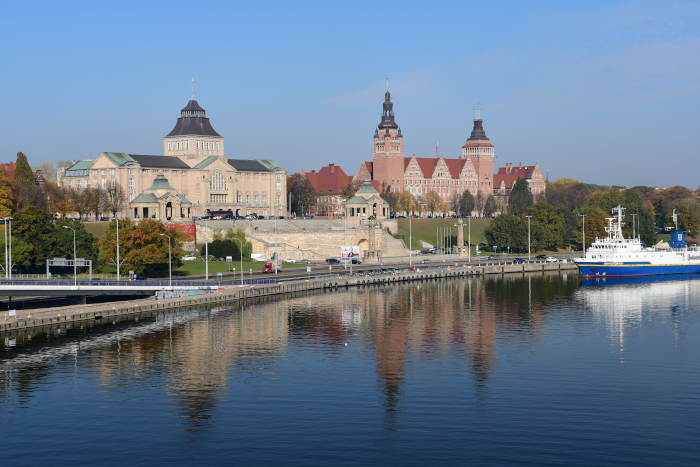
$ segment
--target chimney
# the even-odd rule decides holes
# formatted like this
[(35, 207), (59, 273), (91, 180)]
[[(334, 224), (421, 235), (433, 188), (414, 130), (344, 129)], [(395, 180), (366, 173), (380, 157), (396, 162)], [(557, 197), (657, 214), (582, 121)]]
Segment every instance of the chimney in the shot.
[(522, 168), (522, 162), (519, 163), (520, 168)]
[(332, 175), (334, 172), (334, 163), (330, 163), (329, 165), (331, 172)]

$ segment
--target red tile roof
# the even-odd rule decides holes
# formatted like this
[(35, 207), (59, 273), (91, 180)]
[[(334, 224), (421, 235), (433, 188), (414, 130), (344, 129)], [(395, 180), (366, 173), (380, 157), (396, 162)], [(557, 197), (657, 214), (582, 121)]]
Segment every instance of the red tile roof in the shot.
[(472, 141), (474, 142), (469, 142), (462, 146), (463, 148), (478, 147), (494, 147), (490, 142), (486, 141)]
[(514, 167), (511, 165), (508, 167), (500, 167), (494, 177), (494, 188), (500, 187), (502, 181), (504, 183), (506, 188), (511, 188), (518, 178), (522, 178), (526, 179), (531, 177), (535, 169), (535, 166), (526, 166)]
[(338, 166), (333, 166), (331, 169), (331, 165), (324, 167), (317, 172), (305, 172), (305, 175), (315, 190), (320, 194), (331, 194), (335, 195), (340, 193), (343, 188), (350, 182), (351, 182), (353, 177), (348, 175)]
[(15, 179), (14, 178), (14, 174), (16, 165), (15, 161), (10, 163), (0, 163), (0, 167), (1, 166), (6, 170), (8, 178), (11, 180)]

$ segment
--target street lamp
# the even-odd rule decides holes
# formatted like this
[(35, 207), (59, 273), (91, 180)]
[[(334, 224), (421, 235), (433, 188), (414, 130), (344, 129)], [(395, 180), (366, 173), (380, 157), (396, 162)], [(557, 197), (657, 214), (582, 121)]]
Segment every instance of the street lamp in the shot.
[(579, 214), (579, 217), (582, 217), (583, 219), (582, 235), (583, 249), (582, 255), (585, 259), (586, 254), (585, 253), (585, 219), (586, 215), (584, 214)]
[(68, 226), (64, 225), (63, 228), (72, 230), (74, 235), (74, 255), (73, 259), (74, 265), (74, 285), (77, 286), (77, 263), (76, 250), (77, 252), (76, 245), (76, 231), (72, 228)]
[(638, 216), (638, 214), (631, 214), (631, 215), (633, 219), (633, 238), (637, 239), (636, 238), (636, 228), (635, 230), (636, 224), (636, 216)]
[(530, 218), (533, 216), (524, 216), (528, 218), (528, 260), (532, 259), (531, 258), (531, 250), (530, 231)]
[(117, 245), (116, 243), (117, 264), (117, 281), (121, 280), (120, 279), (120, 259), (119, 238), (119, 231), (118, 218), (114, 220), (116, 220), (116, 237)]
[(470, 226), (471, 216), (468, 216), (468, 262), (472, 261), (471, 260), (471, 250), (470, 231)]
[(169, 250), (169, 287), (172, 288), (172, 271), (171, 264), (172, 266), (171, 255), (171, 237), (165, 234), (160, 234), (160, 236), (164, 236), (168, 238)]
[(412, 264), (412, 227), (411, 225), (412, 215), (409, 215), (409, 265), (411, 268)]
[(235, 240), (239, 241), (241, 246), (239, 251), (240, 255), (241, 267), (240, 266), (241, 274), (241, 287), (243, 284), (243, 277), (242, 258), (243, 254), (242, 245), (242, 240), (234, 237), (234, 241)]
[(208, 219), (205, 219), (205, 272), (206, 276), (205, 277), (208, 282), (208, 264), (209, 260), (208, 249)]

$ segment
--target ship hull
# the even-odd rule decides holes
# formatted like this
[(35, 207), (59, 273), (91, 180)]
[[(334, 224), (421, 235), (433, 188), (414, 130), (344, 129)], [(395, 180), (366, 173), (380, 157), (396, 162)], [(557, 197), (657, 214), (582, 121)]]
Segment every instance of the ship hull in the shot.
[(700, 273), (700, 262), (667, 264), (636, 263), (618, 263), (614, 264), (599, 262), (578, 261), (574, 260), (578, 267), (581, 273), (585, 277), (601, 277), (599, 276), (614, 277), (641, 276), (650, 275), (685, 274)]

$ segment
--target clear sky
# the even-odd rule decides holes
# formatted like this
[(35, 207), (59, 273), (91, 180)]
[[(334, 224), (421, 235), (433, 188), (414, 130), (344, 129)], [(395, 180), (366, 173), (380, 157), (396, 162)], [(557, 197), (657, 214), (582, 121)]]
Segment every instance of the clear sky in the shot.
[(405, 156), (434, 157), (436, 139), (445, 157), (458, 157), (471, 129), (477, 102), (482, 104), (484, 127), (496, 149), (495, 165), (536, 163), (553, 178), (566, 177), (602, 184), (669, 186), (679, 184), (694, 188), (699, 186), (700, 2), (586, 2), (306, 2), (20, 2), (4, 2), (0, 22), (2, 69), (0, 83), (6, 109), (0, 113), (1, 161), (14, 161), (17, 150), (26, 153), (32, 166), (47, 160), (95, 158), (103, 150), (139, 154), (163, 154), (162, 140), (191, 96), (190, 81), (194, 75), (196, 99), (209, 113), (213, 126), (225, 139), (228, 158), (271, 158), (290, 172), (336, 163), (351, 173), (357, 171), (362, 157), (371, 160), (373, 132), (379, 122), (387, 77), (397, 120), (404, 136)]

